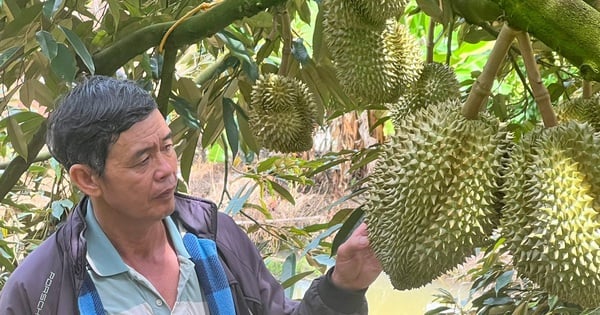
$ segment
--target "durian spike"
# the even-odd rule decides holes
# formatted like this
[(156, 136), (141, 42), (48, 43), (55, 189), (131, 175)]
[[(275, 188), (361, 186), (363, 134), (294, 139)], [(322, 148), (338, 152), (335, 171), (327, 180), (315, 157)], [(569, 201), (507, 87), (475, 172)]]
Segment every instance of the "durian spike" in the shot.
[(544, 126), (547, 128), (558, 125), (558, 121), (555, 113), (552, 107), (550, 94), (543, 84), (539, 70), (536, 63), (529, 35), (527, 32), (520, 32), (517, 36), (517, 40), (519, 45), (528, 77), (530, 86), (531, 86), (535, 100), (543, 120)]
[(592, 81), (587, 80), (583, 80), (582, 87), (583, 85), (583, 93), (582, 97), (585, 99), (589, 99), (593, 96)]
[(468, 119), (474, 120), (478, 118), (479, 112), (484, 103), (487, 99), (489, 97), (494, 80), (501, 65), (503, 60), (507, 54), (516, 35), (519, 31), (512, 28), (505, 23), (502, 28), (482, 72), (473, 85), (470, 93), (462, 109), (462, 114)]

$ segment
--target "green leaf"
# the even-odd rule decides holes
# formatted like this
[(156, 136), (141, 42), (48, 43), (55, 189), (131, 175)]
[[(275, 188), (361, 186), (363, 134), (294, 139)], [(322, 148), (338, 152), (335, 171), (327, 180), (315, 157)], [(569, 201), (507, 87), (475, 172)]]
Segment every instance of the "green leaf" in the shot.
[(77, 66), (75, 58), (71, 51), (63, 43), (57, 43), (57, 56), (51, 60), (51, 67), (54, 73), (60, 78), (65, 81), (69, 82), (73, 82), (77, 72)]
[(200, 134), (200, 130), (196, 129), (190, 134), (192, 135), (186, 137), (187, 140), (183, 151), (180, 158), (180, 169), (182, 177), (186, 183), (189, 183), (191, 171), (191, 167), (192, 167), (196, 152), (197, 145), (199, 138)]
[(7, 126), (8, 136), (10, 137), (10, 141), (13, 147), (18, 154), (26, 160), (28, 159), (28, 152), (27, 141), (23, 132), (19, 124), (15, 118), (10, 115), (7, 119)]
[(4, 68), (5, 64), (9, 61), (16, 55), (18, 51), (22, 49), (22, 46), (15, 46), (17, 47), (12, 47), (5, 50), (0, 53), (0, 68)]
[(331, 254), (335, 255), (339, 247), (351, 234), (362, 221), (362, 219), (364, 212), (361, 207), (357, 207), (354, 211), (348, 218), (341, 226), (332, 243)]
[(19, 92), (21, 102), (26, 106), (30, 106), (35, 99), (40, 105), (48, 107), (52, 107), (54, 104), (54, 96), (52, 91), (48, 87), (37, 80), (33, 79), (25, 81)]
[(232, 55), (238, 58), (242, 63), (242, 67), (244, 71), (253, 82), (259, 77), (258, 67), (255, 61), (254, 61), (243, 43), (237, 39), (233, 38), (228, 31), (217, 32), (216, 36), (222, 40), (230, 51)]
[(514, 272), (514, 270), (509, 270), (505, 271), (496, 281), (495, 288), (496, 295), (497, 294), (511, 282)]
[(224, 97), (222, 101), (223, 109), (223, 119), (224, 125), (226, 132), (228, 143), (232, 152), (232, 158), (235, 159), (239, 149), (239, 133), (237, 125), (234, 118), (234, 111), (235, 103), (229, 98)]
[(4, 30), (0, 35), (0, 38), (4, 39), (12, 37), (27, 29), (32, 29), (33, 25), (29, 25), (35, 20), (38, 19), (41, 12), (43, 3), (39, 2), (31, 6), (22, 10), (18, 16), (15, 16), (14, 20), (5, 25)]
[[(286, 258), (284, 262), (282, 267), (282, 271), (280, 279), (281, 279), (282, 283), (289, 279), (293, 278), (296, 273), (296, 253), (292, 251)], [(293, 295), (294, 288), (293, 283), (283, 287), (285, 288), (285, 296), (291, 299)]]
[(273, 189), (281, 196), (295, 206), (295, 202), (294, 198), (288, 190), (276, 182), (271, 180), (268, 180), (268, 181)]
[(256, 169), (258, 173), (262, 173), (272, 168), (275, 162), (281, 158), (277, 156), (272, 156), (274, 157), (267, 158), (266, 160), (262, 161), (258, 164), (257, 169)]
[(36, 37), (41, 49), (43, 54), (51, 61), (57, 54), (57, 43), (53, 37), (52, 34), (46, 31), (39, 31), (36, 33)]
[(302, 256), (306, 255), (309, 251), (314, 249), (319, 245), (322, 240), (328, 237), (333, 233), (339, 230), (343, 225), (341, 224), (336, 224), (320, 234), (314, 239), (305, 247), (301, 256)]
[(47, 0), (44, 2), (43, 9), (43, 13), (46, 18), (51, 19), (54, 15), (60, 8), (62, 5), (63, 1), (61, 0)]
[(171, 94), (170, 97), (173, 101), (172, 105), (178, 115), (183, 118), (186, 125), (187, 126), (194, 129), (200, 129), (200, 122), (195, 115), (191, 107), (191, 106), (187, 100), (177, 95)]
[(77, 34), (69, 29), (59, 25), (59, 27), (64, 33), (77, 54), (82, 60), (90, 72), (90, 74), (95, 74), (95, 68), (94, 64), (93, 59), (86, 47)]
[(237, 112), (236, 110), (238, 126), (240, 131), (241, 136), (249, 149), (258, 154), (260, 150), (260, 147), (251, 131), (248, 120), (242, 112), (238, 110)]
[(418, 5), (425, 14), (429, 15), (429, 16), (438, 20), (442, 17), (443, 13), (440, 7), (439, 6), (439, 2), (436, 0), (416, 0), (416, 1)]
[(64, 213), (73, 207), (73, 203), (72, 201), (68, 199), (63, 199), (65, 200), (60, 200), (52, 202), (51, 206), (52, 212), (52, 216), (59, 220), (60, 220)]
[(314, 273), (314, 271), (307, 271), (305, 272), (304, 272), (297, 274), (281, 283), (281, 284), (283, 288), (287, 288), (291, 286), (297, 282)]
[(115, 33), (118, 28), (120, 20), (121, 11), (121, 7), (118, 0), (108, 0), (109, 8), (109, 10), (113, 18), (114, 23), (114, 27)]
[(249, 183), (246, 183), (242, 188), (237, 191), (232, 199), (231, 199), (224, 212), (230, 215), (235, 215), (244, 208), (246, 202), (253, 192), (258, 185), (255, 184), (245, 191)]

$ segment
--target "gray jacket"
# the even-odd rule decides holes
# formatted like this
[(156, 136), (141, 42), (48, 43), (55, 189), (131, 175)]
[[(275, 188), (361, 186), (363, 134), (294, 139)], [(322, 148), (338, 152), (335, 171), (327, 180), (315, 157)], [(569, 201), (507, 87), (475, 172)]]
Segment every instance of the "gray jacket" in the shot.
[[(296, 301), (286, 298), (282, 287), (267, 269), (258, 250), (247, 236), (230, 217), (217, 211), (216, 205), (208, 200), (176, 194), (176, 209), (172, 216), (174, 221), (183, 225), (186, 230), (200, 237), (212, 239), (216, 241), (221, 261), (227, 275), (234, 298), (237, 315), (255, 315), (314, 314), (323, 315), (346, 314), (368, 314), (364, 292), (351, 292), (335, 288), (330, 279), (331, 269), (326, 275), (314, 280), (301, 301)], [(56, 315), (79, 314), (77, 300), (87, 266), (86, 253), (86, 242), (82, 235), (86, 227), (84, 219), (88, 198), (83, 198), (64, 224), (25, 259), (13, 273), (0, 293), (0, 314), (7, 315), (48, 314)]]

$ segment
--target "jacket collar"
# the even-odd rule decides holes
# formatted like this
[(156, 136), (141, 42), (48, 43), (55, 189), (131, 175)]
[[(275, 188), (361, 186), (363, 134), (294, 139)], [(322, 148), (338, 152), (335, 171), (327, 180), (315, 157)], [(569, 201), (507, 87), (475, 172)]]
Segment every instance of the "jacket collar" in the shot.
[[(59, 241), (57, 245), (64, 254), (68, 264), (74, 267), (72, 271), (75, 276), (75, 287), (80, 287), (87, 267), (86, 253), (87, 251), (87, 243), (84, 236), (84, 232), (88, 228), (85, 220), (85, 216), (88, 210), (87, 205), (89, 201), (88, 197), (84, 196), (76, 206), (71, 214), (57, 232)], [(181, 224), (189, 232), (203, 238), (216, 239), (217, 225), (217, 205), (208, 200), (177, 193), (175, 195), (175, 211), (171, 216), (175, 223)]]

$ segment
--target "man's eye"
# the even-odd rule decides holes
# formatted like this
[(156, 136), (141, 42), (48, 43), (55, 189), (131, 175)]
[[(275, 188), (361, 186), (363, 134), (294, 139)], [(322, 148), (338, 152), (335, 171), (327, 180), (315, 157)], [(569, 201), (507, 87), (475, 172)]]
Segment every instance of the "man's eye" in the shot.
[(173, 148), (173, 144), (168, 144), (164, 146), (164, 151), (168, 152), (172, 150)]
[(148, 155), (147, 157), (146, 157), (137, 164), (141, 166), (148, 164), (147, 163), (149, 162), (150, 158)]

